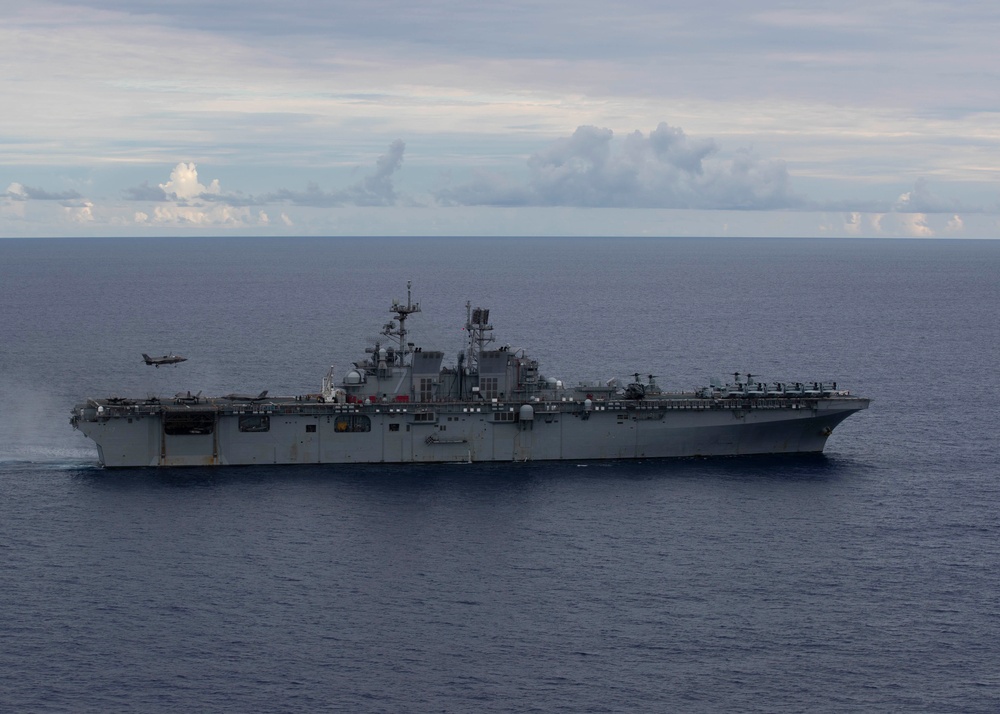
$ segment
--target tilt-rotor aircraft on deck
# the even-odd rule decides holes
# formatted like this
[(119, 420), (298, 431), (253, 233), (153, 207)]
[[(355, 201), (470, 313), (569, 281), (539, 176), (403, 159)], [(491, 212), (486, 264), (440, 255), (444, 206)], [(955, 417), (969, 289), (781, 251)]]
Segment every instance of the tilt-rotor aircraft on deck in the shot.
[(96, 442), (100, 463), (107, 467), (159, 467), (221, 465), (476, 462), (630, 459), (761, 454), (820, 453), (838, 423), (869, 405), (869, 399), (852, 395), (834, 382), (761, 382), (746, 378), (684, 392), (663, 392), (652, 377), (620, 388), (616, 379), (566, 386), (561, 380), (541, 374), (539, 363), (518, 348), (496, 347), (488, 310), (466, 304), (467, 343), (454, 365), (443, 365), (444, 352), (425, 349), (408, 340), (407, 319), (421, 308), (412, 302), (408, 282), (406, 304), (394, 300), (389, 310), (395, 317), (383, 327), (380, 339), (336, 383), (332, 366), (318, 392), (283, 397), (243, 394), (208, 397), (180, 393), (172, 399), (89, 399), (74, 408), (70, 423)]

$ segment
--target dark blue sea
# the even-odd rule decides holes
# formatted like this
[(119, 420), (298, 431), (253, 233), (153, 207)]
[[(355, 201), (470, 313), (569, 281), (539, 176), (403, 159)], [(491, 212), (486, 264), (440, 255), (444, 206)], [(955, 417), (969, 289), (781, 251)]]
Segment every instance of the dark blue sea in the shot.
[[(848, 712), (997, 712), (1000, 708), (1000, 241), (652, 239), (231, 238), (0, 240), (0, 712)], [(256, 468), (104, 471), (96, 465), (96, 448), (68, 424), (71, 406), (87, 397), (169, 395), (179, 391), (300, 393), (315, 391), (331, 363), (340, 374), (372, 344), (410, 279), (423, 311), (408, 322), (414, 343), (455, 355), (463, 348), (465, 302), (489, 308), (499, 343), (525, 348), (546, 374), (569, 382), (654, 373), (664, 388), (692, 388), (739, 370), (771, 380), (833, 380), (874, 402), (835, 430), (822, 457), (546, 464)], [(158, 370), (142, 365), (140, 353), (186, 355), (190, 361)]]

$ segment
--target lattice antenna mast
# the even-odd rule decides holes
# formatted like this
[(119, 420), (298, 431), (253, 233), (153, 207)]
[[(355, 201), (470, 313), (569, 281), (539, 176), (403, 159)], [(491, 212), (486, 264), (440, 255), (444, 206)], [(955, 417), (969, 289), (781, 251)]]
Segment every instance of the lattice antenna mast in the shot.
[(419, 303), (413, 303), (411, 297), (411, 289), (412, 281), (407, 281), (407, 301), (404, 306), (398, 299), (394, 299), (390, 311), (395, 313), (398, 324), (391, 322), (385, 325), (383, 332), (386, 336), (398, 338), (398, 354), (404, 356), (412, 352), (406, 340), (407, 331), (405, 327), (405, 322), (409, 315), (421, 311)]
[(479, 357), (485, 345), (496, 340), (494, 335), (490, 334), (494, 328), (489, 322), (489, 310), (480, 307), (472, 308), (471, 303), (466, 302), (467, 318), (466, 328), (469, 340), (467, 354), (468, 368), (470, 373), (478, 373), (479, 367)]

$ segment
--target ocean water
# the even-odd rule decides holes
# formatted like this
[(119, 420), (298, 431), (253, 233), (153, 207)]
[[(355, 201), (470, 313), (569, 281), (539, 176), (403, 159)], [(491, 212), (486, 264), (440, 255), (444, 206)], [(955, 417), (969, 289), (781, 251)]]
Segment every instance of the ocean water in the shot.
[[(375, 712), (895, 711), (994, 712), (1000, 709), (1000, 462), (997, 411), (1000, 406), (1000, 242), (940, 241), (671, 239), (229, 239), (5, 240), (0, 249), (0, 712), (326, 711)], [(665, 388), (691, 388), (739, 370), (774, 380), (833, 380), (874, 402), (836, 429), (822, 457), (584, 463), (103, 471), (96, 464), (96, 449), (67, 422), (72, 404), (89, 396), (315, 390), (331, 363), (341, 372), (373, 342), (409, 279), (423, 311), (409, 320), (414, 343), (455, 355), (462, 347), (466, 300), (490, 309), (499, 343), (524, 348), (542, 363), (543, 373), (569, 382), (654, 373)], [(187, 355), (177, 367), (146, 368), (140, 353)]]

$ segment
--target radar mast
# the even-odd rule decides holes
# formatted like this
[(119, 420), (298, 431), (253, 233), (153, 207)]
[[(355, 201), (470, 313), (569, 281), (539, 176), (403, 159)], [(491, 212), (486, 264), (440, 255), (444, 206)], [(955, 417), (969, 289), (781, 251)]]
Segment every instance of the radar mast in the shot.
[(400, 360), (405, 363), (405, 356), (413, 351), (405, 340), (407, 333), (405, 322), (409, 315), (421, 311), (419, 303), (413, 303), (411, 297), (411, 289), (412, 281), (407, 281), (407, 300), (404, 306), (398, 299), (394, 299), (390, 311), (395, 313), (398, 326), (392, 321), (384, 326), (383, 334), (389, 337), (397, 337), (399, 346), (397, 354), (400, 355)]
[(471, 303), (467, 301), (466, 305), (467, 311), (467, 319), (466, 328), (468, 335), (467, 361), (469, 373), (479, 373), (479, 359), (485, 345), (496, 340), (494, 335), (490, 334), (494, 328), (489, 322), (489, 310), (480, 307), (472, 308)]

